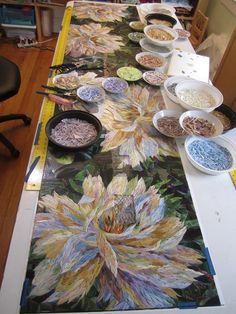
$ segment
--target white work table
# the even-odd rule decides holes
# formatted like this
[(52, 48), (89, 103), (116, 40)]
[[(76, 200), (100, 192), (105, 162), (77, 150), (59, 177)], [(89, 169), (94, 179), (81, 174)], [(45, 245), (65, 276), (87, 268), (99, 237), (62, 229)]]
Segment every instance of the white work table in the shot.
[[(235, 243), (236, 235), (236, 189), (231, 180), (229, 174), (225, 174), (218, 176), (205, 175), (194, 168), (188, 161), (184, 151), (183, 142), (179, 141), (178, 146), (197, 216), (204, 240), (205, 245), (208, 249), (216, 272), (215, 280), (218, 292), (222, 305), (215, 307), (201, 307), (194, 309), (172, 309), (150, 310), (125, 311), (121, 313), (161, 313), (165, 314), (170, 313), (180, 313), (183, 311), (187, 314), (201, 313), (202, 314), (232, 314), (236, 313), (236, 295), (235, 291), (236, 269), (235, 265), (236, 257), (236, 247)], [(0, 293), (0, 314), (15, 314), (19, 313), (22, 287), (24, 281), (28, 258), (39, 192), (35, 191), (27, 191), (23, 189), (12, 239)], [(193, 52), (193, 49), (187, 39), (183, 41), (177, 41), (175, 45), (183, 50)], [(163, 90), (163, 95), (167, 108), (181, 108), (170, 100)], [(236, 143), (236, 129), (233, 129), (224, 135)], [(103, 313), (115, 313), (107, 311)]]

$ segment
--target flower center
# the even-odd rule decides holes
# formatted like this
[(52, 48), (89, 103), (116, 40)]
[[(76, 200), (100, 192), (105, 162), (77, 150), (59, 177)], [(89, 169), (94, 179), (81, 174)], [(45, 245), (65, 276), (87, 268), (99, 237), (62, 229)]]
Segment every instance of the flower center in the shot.
[(99, 220), (99, 224), (100, 228), (106, 232), (111, 233), (119, 234), (123, 232), (131, 225), (135, 224), (136, 222), (136, 217), (134, 205), (133, 198), (132, 196), (126, 196), (116, 195), (114, 201), (114, 205), (103, 213)]

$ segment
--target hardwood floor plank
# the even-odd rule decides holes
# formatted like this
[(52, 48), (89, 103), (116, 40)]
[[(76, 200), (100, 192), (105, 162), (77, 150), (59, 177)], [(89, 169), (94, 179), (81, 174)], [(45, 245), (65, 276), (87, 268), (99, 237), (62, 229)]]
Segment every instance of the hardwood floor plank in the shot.
[[(19, 66), (21, 73), (21, 86), (17, 95), (4, 102), (0, 103), (0, 115), (12, 113), (24, 113), (28, 115), (32, 118), (32, 122), (30, 126), (24, 126), (21, 121), (6, 122), (0, 125), (0, 130), (21, 152), (20, 157), (16, 160), (11, 158), (9, 153), (5, 147), (0, 143), (0, 286), (2, 281), (6, 260), (13, 230), (23, 185), (25, 173), (29, 158), (43, 98), (35, 92), (40, 89), (42, 84), (46, 83), (53, 56), (53, 51), (41, 50), (32, 48), (28, 49), (18, 49), (15, 44), (5, 44), (0, 44), (0, 54), (14, 62)], [(54, 41), (49, 44), (55, 47), (56, 41)]]

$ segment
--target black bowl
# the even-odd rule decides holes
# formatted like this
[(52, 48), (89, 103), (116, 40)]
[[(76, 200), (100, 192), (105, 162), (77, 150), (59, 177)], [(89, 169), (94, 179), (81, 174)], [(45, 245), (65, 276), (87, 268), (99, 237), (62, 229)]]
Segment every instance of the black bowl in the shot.
[[(167, 27), (173, 27), (177, 22), (177, 20), (171, 16), (165, 14), (159, 13), (151, 13), (147, 15), (146, 14), (145, 18), (147, 22), (147, 24), (156, 25), (164, 25), (160, 23), (151, 23), (150, 20), (153, 19), (157, 19), (161, 21), (166, 21), (170, 23), (171, 25)], [(166, 24), (165, 26), (167, 26)]]
[[(57, 114), (50, 119), (47, 123), (46, 128), (45, 127), (46, 134), (50, 142), (59, 147), (68, 150), (82, 150), (89, 147), (94, 144), (98, 141), (101, 135), (102, 129), (102, 125), (100, 121), (93, 115), (87, 112), (82, 111), (78, 110), (68, 110), (70, 111), (65, 111)], [(95, 139), (94, 139), (90, 142), (76, 147), (74, 146), (66, 146), (56, 142), (55, 140), (51, 138), (51, 132), (54, 127), (62, 120), (66, 118), (76, 118), (87, 121), (88, 122), (94, 125), (97, 131), (97, 135)]]
[(236, 112), (235, 112), (228, 106), (224, 104), (220, 105), (222, 106), (217, 107), (214, 111), (216, 111), (220, 112), (226, 116), (227, 117), (228, 117), (231, 123), (230, 128), (226, 130), (224, 130), (225, 132), (232, 129), (236, 127)]

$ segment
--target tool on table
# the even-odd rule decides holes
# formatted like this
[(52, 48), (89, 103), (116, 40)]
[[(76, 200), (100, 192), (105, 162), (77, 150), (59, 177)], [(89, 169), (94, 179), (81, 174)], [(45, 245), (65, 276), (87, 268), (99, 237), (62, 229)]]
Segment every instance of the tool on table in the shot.
[(72, 94), (72, 90), (70, 91), (67, 89), (60, 88), (55, 86), (43, 85), (40, 86), (46, 89), (54, 91), (59, 93), (66, 94)]
[(79, 58), (78, 61), (73, 62), (69, 63), (64, 63), (56, 65), (51, 66), (50, 69), (52, 69), (61, 73), (67, 73), (78, 70), (95, 70), (104, 69), (104, 59), (100, 57), (92, 56), (94, 57), (87, 57)]
[(40, 85), (44, 88), (50, 91), (53, 91), (57, 93), (57, 94), (64, 95), (66, 97), (72, 97), (72, 98), (76, 97), (76, 92), (77, 88), (69, 90), (68, 89), (64, 89), (54, 86), (42, 85)]
[(66, 106), (70, 106), (71, 108), (75, 102), (75, 100), (71, 100), (71, 98), (76, 98), (76, 96), (71, 96), (60, 94), (50, 93), (38, 91), (36, 93), (46, 96), (52, 101), (60, 105)]

